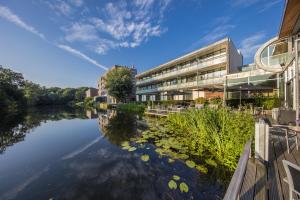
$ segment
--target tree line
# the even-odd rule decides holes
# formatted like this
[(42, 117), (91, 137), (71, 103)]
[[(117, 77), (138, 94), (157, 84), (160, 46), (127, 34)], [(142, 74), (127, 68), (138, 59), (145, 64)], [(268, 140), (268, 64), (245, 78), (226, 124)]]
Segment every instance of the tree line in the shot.
[(85, 91), (89, 88), (85, 87), (73, 88), (68, 88), (50, 87), (48, 88), (24, 79), (23, 75), (10, 69), (0, 66), (0, 112), (13, 112), (18, 110), (22, 108), (33, 106), (52, 105), (59, 105), (74, 104), (77, 102), (82, 102), (85, 97)]

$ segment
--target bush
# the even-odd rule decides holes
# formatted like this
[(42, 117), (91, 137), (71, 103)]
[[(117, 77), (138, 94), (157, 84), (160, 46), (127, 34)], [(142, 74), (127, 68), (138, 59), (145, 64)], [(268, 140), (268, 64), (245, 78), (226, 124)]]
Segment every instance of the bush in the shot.
[(93, 97), (86, 97), (84, 100), (84, 106), (87, 107), (93, 107), (94, 102)]
[(264, 109), (271, 110), (271, 109), (280, 107), (281, 100), (279, 98), (275, 97), (271, 98), (268, 98), (264, 99), (263, 104), (262, 102)]
[(129, 103), (125, 104), (119, 104), (117, 107), (118, 110), (124, 111), (131, 112), (139, 114), (143, 114), (145, 110), (145, 105), (141, 104), (132, 103)]
[(207, 102), (207, 101), (204, 97), (200, 97), (196, 99), (195, 100), (196, 104), (206, 104)]
[(219, 97), (215, 97), (211, 99), (210, 98), (210, 103), (214, 105), (221, 105), (222, 103), (222, 99)]

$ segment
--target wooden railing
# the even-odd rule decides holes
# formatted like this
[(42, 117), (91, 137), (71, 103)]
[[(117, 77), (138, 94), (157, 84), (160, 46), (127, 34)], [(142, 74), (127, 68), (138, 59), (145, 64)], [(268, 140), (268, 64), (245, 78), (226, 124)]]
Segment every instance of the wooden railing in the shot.
[(239, 160), (238, 165), (233, 175), (230, 183), (228, 187), (225, 195), (223, 200), (234, 200), (238, 199), (242, 183), (243, 183), (243, 179), (246, 171), (248, 160), (251, 155), (251, 140), (247, 142), (244, 148), (243, 154), (241, 156)]

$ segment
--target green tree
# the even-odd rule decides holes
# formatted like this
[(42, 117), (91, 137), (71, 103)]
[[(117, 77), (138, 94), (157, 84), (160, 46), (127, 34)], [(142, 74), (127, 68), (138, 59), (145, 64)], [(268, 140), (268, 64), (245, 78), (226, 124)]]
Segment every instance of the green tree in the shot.
[(115, 98), (119, 102), (126, 102), (132, 94), (134, 83), (133, 85), (132, 73), (130, 69), (126, 68), (115, 68), (108, 72), (107, 77), (107, 82), (106, 87), (109, 95)]
[(83, 101), (85, 97), (85, 93), (88, 88), (86, 87), (79, 87), (81, 88), (77, 88), (75, 94), (75, 101), (77, 102), (81, 102)]
[(0, 112), (15, 111), (24, 103), (23, 91), (22, 90), (25, 82), (24, 81), (23, 75), (20, 73), (15, 72), (9, 69), (1, 67), (0, 65)]
[(27, 105), (33, 106), (38, 104), (41, 98), (44, 94), (45, 93), (45, 89), (43, 88), (38, 84), (36, 84), (30, 81), (25, 81), (24, 90), (24, 95), (27, 101)]

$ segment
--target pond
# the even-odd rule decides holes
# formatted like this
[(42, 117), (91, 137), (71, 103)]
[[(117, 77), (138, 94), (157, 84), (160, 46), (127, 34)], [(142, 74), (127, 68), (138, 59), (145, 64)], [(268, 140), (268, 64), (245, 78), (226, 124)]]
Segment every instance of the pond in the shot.
[(44, 108), (40, 109), (30, 110), (14, 116), (1, 117), (0, 122), (0, 199), (20, 199), (24, 200), (43, 199), (91, 199), (154, 200), (163, 199), (167, 200), (188, 199), (221, 199), (224, 194), (224, 188), (218, 179), (209, 173), (204, 174), (195, 169), (187, 167), (185, 163), (180, 160), (170, 163), (167, 157), (161, 157), (156, 151), (154, 144), (148, 143), (129, 149), (124, 147), (124, 142), (138, 136), (141, 131), (148, 129), (148, 125), (144, 119), (129, 113), (119, 113), (114, 110), (103, 112), (76, 110), (69, 108)]

